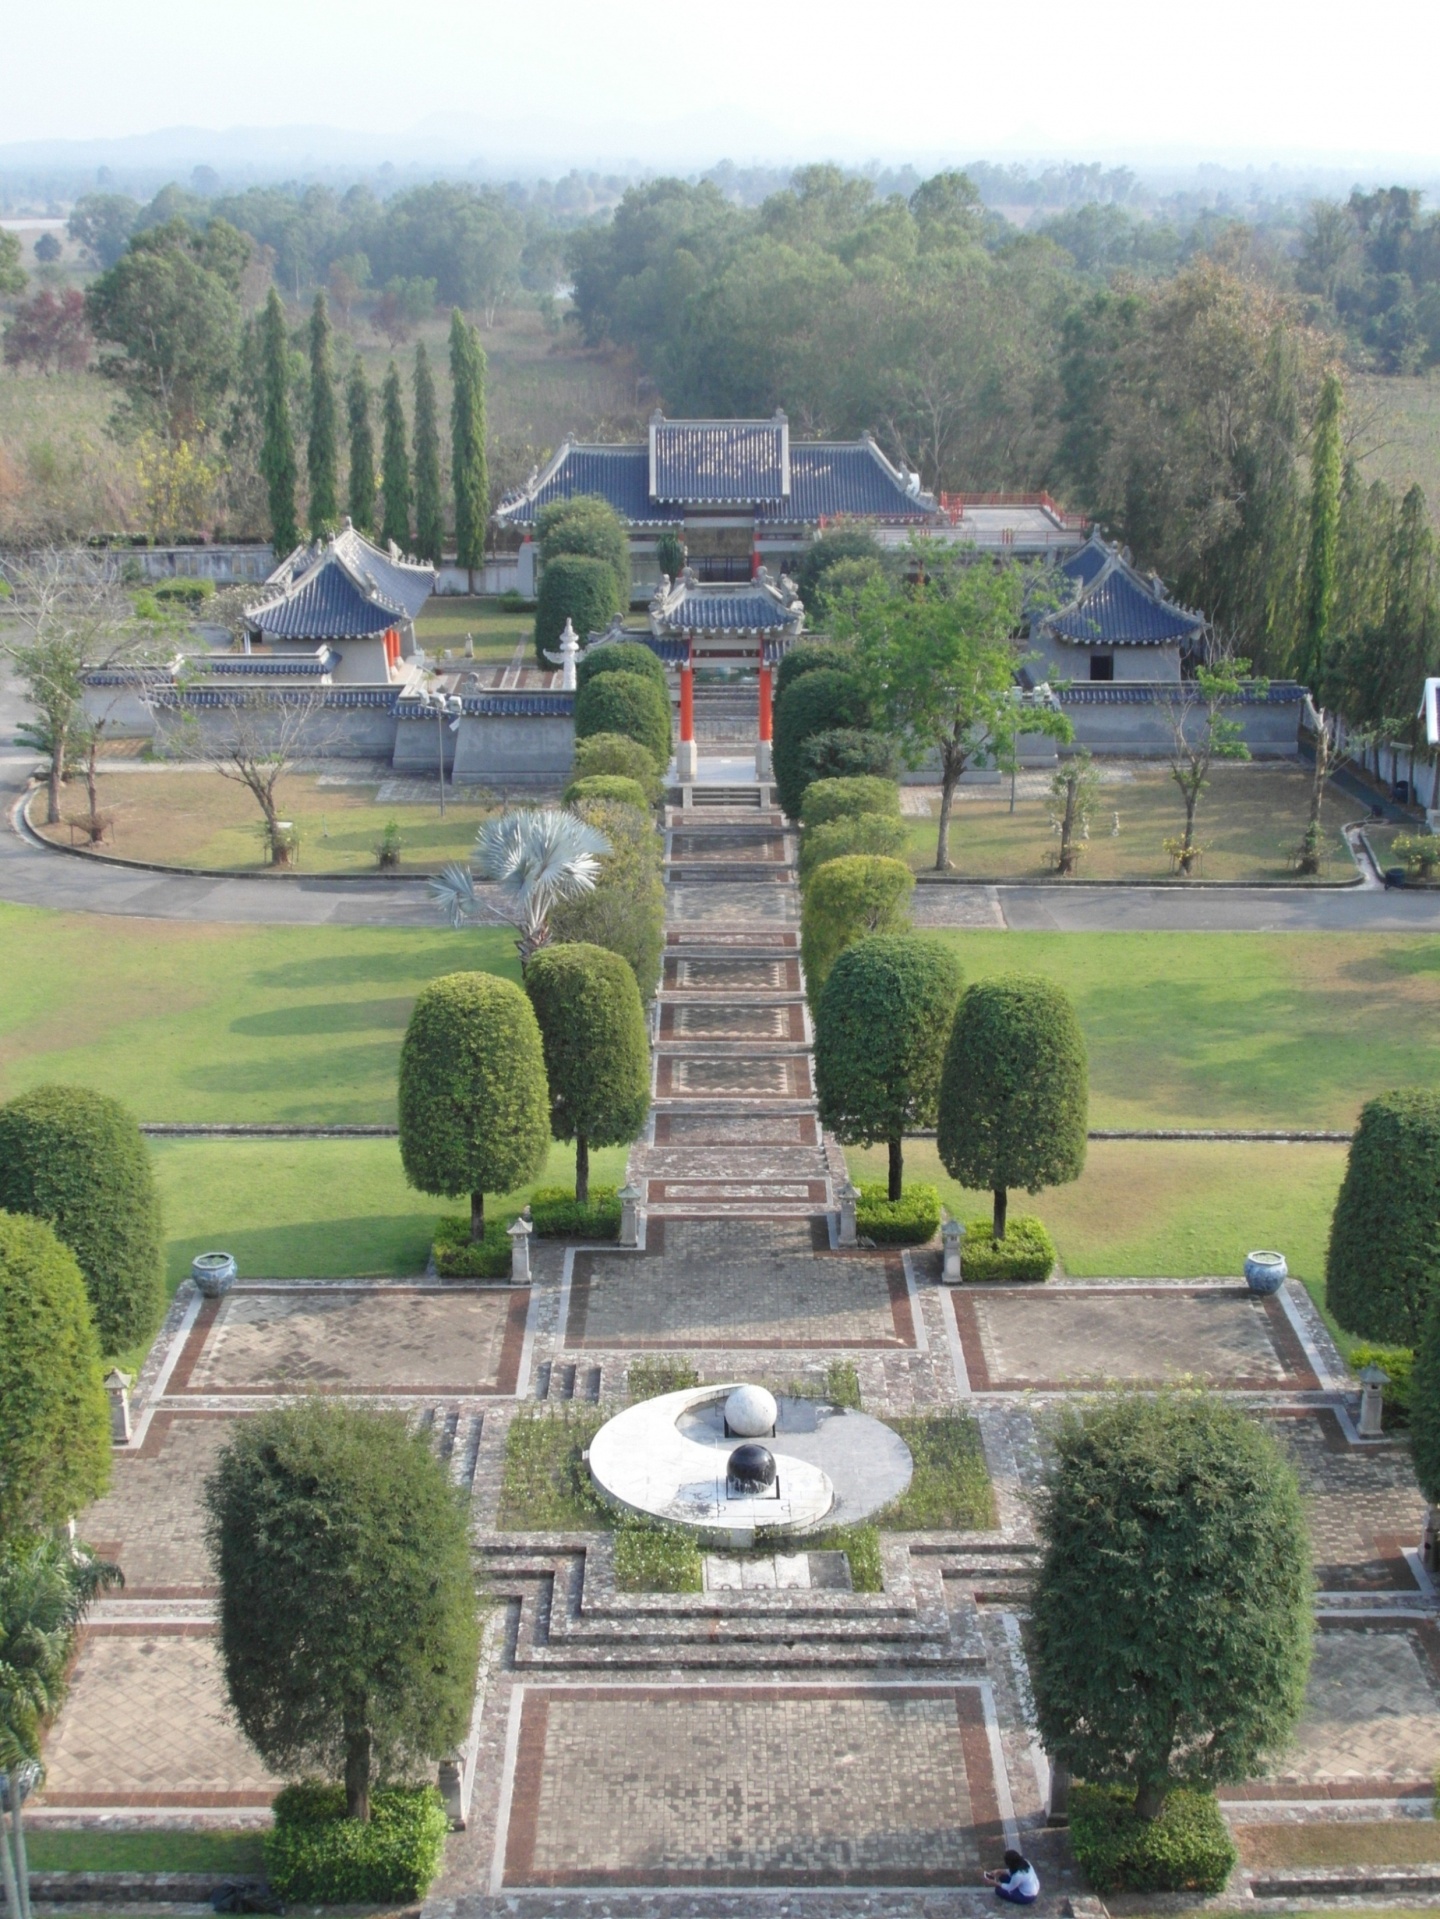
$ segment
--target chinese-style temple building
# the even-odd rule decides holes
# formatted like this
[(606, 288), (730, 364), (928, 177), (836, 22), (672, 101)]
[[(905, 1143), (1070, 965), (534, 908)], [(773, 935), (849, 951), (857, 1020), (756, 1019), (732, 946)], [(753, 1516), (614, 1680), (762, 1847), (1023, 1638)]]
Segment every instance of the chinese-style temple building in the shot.
[(263, 598), (245, 609), (245, 623), (252, 637), (274, 657), (298, 666), (304, 659), (326, 660), (328, 678), (335, 683), (389, 684), (407, 677), (406, 663), (415, 651), (414, 623), (433, 590), (436, 576), (432, 565), (404, 558), (393, 544), (386, 552), (365, 538), (349, 524), (330, 538), (298, 547), (267, 578)]
[(1172, 600), (1158, 575), (1145, 575), (1133, 566), (1126, 550), (1104, 540), (1096, 529), (1082, 547), (1059, 563), (1058, 574), (1068, 587), (1068, 598), (1032, 621), (1031, 644), (1040, 657), (1028, 668), (1031, 678), (1073, 682), (1179, 682), (1186, 660), (1201, 652), (1207, 629), (1205, 616)]

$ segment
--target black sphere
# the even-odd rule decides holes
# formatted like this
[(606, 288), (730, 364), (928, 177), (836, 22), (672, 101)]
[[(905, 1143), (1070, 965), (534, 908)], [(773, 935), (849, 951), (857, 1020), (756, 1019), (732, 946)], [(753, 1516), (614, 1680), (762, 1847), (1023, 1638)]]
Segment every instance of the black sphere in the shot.
[(741, 1493), (761, 1494), (774, 1485), (776, 1475), (775, 1459), (767, 1448), (757, 1443), (748, 1442), (735, 1448), (728, 1458), (727, 1478), (731, 1486)]

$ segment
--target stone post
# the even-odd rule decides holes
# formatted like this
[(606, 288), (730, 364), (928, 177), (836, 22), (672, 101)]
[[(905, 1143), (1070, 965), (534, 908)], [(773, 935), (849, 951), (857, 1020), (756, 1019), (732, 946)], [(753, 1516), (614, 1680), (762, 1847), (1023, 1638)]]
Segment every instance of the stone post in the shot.
[(1440, 1508), (1430, 1504), (1427, 1508), (1426, 1524), (1422, 1538), (1422, 1563), (1431, 1574), (1440, 1572)]
[(1359, 1433), (1362, 1438), (1379, 1438), (1382, 1434), (1383, 1406), (1383, 1388), (1389, 1381), (1389, 1376), (1382, 1368), (1372, 1363), (1363, 1369), (1360, 1376), (1362, 1390), (1361, 1395)]
[(451, 1831), (464, 1831), (466, 1826), (462, 1800), (462, 1771), (459, 1756), (453, 1756), (440, 1759), (438, 1766), (437, 1785)]
[(529, 1208), (506, 1230), (512, 1246), (511, 1265), (511, 1283), (528, 1283), (531, 1277), (530, 1258), (530, 1238), (533, 1231), (533, 1225), (528, 1216)]
[(962, 1283), (962, 1244), (966, 1229), (961, 1222), (951, 1217), (946, 1213), (942, 1220), (941, 1233), (944, 1257), (942, 1278), (944, 1284), (953, 1285)]
[(756, 781), (769, 780), (772, 776), (772, 669), (762, 659), (759, 674), (758, 703), (758, 741), (756, 753)]
[(620, 1244), (633, 1248), (639, 1244), (639, 1205), (642, 1195), (639, 1188), (628, 1182), (620, 1190), (618, 1196), (622, 1206), (622, 1217), (620, 1231)]
[(680, 736), (677, 754), (677, 777), (682, 784), (695, 781), (698, 768), (697, 752), (694, 734), (694, 703), (693, 666), (687, 658), (680, 671)]
[(1071, 1783), (1071, 1775), (1069, 1769), (1059, 1762), (1052, 1761), (1050, 1787), (1046, 1823), (1050, 1827), (1068, 1827), (1069, 1821), (1068, 1806)]
[(857, 1228), (856, 1209), (859, 1195), (858, 1190), (850, 1180), (846, 1179), (837, 1190), (839, 1206), (839, 1247), (854, 1247), (857, 1243)]
[(109, 1400), (112, 1442), (116, 1445), (125, 1445), (130, 1442), (132, 1434), (130, 1402), (130, 1390), (134, 1377), (118, 1369), (113, 1369), (105, 1378), (104, 1384)]

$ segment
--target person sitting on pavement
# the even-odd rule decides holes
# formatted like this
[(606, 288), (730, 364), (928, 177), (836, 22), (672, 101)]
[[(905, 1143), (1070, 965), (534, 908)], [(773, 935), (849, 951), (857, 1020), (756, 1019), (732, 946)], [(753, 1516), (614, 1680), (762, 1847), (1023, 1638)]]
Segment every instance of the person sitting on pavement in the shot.
[(1040, 1888), (1038, 1875), (1033, 1865), (1015, 1849), (1007, 1849), (1004, 1855), (1004, 1870), (984, 1873), (985, 1882), (993, 1885), (997, 1898), (1019, 1905), (1032, 1905), (1038, 1899)]

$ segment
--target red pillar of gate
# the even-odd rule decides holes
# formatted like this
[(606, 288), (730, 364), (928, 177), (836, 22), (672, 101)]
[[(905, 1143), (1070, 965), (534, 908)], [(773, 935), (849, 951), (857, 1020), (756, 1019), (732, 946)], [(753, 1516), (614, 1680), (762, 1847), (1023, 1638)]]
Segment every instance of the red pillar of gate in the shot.
[(759, 671), (758, 716), (760, 742), (770, 742), (772, 738), (772, 676), (770, 666), (762, 662)]
[(694, 739), (694, 715), (693, 668), (688, 659), (681, 667), (680, 682), (680, 736), (682, 743), (692, 743)]

